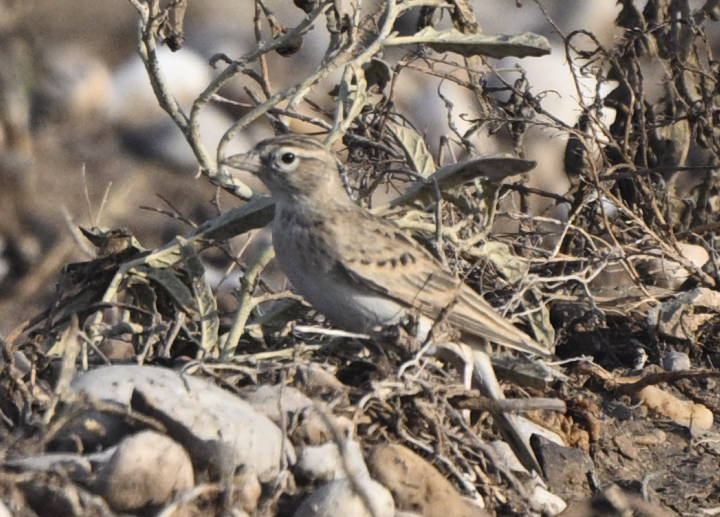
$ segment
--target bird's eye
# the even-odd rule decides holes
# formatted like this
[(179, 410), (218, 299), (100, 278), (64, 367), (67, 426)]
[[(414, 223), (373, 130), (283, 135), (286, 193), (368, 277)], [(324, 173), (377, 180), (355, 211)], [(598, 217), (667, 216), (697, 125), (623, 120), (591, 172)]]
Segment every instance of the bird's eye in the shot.
[(290, 164), (294, 162), (296, 158), (295, 154), (291, 152), (285, 152), (281, 157), (281, 161), (286, 164)]

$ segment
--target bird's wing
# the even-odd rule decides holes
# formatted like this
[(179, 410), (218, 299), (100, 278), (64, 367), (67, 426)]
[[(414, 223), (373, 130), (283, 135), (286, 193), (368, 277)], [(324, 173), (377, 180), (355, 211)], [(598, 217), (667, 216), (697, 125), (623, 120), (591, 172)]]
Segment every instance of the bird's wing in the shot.
[(444, 309), (449, 308), (448, 321), (457, 330), (484, 338), (501, 345), (547, 357), (549, 352), (499, 314), (479, 295), (451, 273), (424, 248), (394, 225), (365, 211), (358, 210), (343, 214), (333, 224), (338, 229), (355, 227), (357, 223), (345, 224), (341, 219), (345, 217), (361, 218), (363, 231), (356, 235), (345, 232), (334, 233), (343, 259), (339, 266), (353, 279), (433, 319), (437, 318)]
[(468, 286), (463, 284), (456, 303), (448, 316), (448, 320), (453, 327), (470, 334), (482, 337), (498, 344), (521, 351), (532, 353), (549, 359), (553, 355), (543, 346), (518, 329), (505, 318), (499, 314), (477, 293)]
[(356, 221), (351, 225), (338, 220), (334, 221), (336, 227), (340, 229), (362, 226), (362, 231), (354, 235), (345, 231), (336, 233), (336, 244), (343, 259), (341, 265), (353, 279), (397, 301), (406, 306), (414, 308), (431, 317), (436, 317), (444, 307), (450, 305), (461, 284), (457, 278), (445, 270), (442, 266), (429, 252), (391, 223), (378, 218), (367, 212), (359, 211), (342, 215), (361, 219), (360, 224)]

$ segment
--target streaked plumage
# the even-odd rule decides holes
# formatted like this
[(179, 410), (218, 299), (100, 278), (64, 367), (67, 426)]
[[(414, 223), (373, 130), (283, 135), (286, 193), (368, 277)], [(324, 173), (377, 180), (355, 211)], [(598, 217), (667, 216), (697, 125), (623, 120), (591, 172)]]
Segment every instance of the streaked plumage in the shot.
[(229, 166), (253, 172), (268, 186), (276, 203), (276, 212), (272, 229), (276, 255), (284, 272), (299, 294), (339, 326), (352, 331), (370, 333), (379, 326), (397, 323), (406, 315), (422, 315), (419, 325), (420, 334), (427, 333), (443, 309), (451, 306), (447, 319), (448, 323), (461, 332), (478, 336), (507, 347), (544, 356), (550, 356), (548, 351), (496, 312), (483, 298), (450, 272), (425, 249), (390, 222), (377, 217), (353, 203), (342, 187), (334, 156), (313, 138), (289, 135), (262, 141), (248, 154), (230, 157), (226, 162)]

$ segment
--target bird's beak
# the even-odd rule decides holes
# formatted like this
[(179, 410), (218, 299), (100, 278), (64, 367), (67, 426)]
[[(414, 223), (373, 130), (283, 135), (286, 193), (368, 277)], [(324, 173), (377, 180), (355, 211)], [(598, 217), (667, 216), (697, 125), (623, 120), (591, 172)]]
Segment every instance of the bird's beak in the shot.
[(259, 174), (262, 165), (258, 156), (251, 152), (249, 153), (233, 155), (225, 159), (223, 163), (230, 167), (250, 172), (255, 175)]

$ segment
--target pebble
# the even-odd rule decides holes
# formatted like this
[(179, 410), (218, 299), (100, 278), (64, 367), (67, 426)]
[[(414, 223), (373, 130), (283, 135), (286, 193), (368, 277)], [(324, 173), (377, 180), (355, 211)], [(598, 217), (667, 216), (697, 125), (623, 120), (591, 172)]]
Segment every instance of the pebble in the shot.
[(670, 351), (665, 354), (662, 360), (664, 369), (669, 372), (673, 371), (690, 370), (691, 366), (690, 358), (687, 354), (682, 352)]
[(94, 491), (103, 497), (108, 504), (117, 512), (130, 512), (167, 504), (179, 493), (194, 486), (194, 475), (190, 457), (183, 447), (168, 437), (153, 431), (144, 431), (123, 439), (107, 462), (99, 468), (97, 481), (94, 486)]
[(427, 517), (485, 517), (489, 515), (477, 503), (461, 496), (447, 479), (430, 463), (406, 447), (395, 444), (379, 445), (370, 450), (367, 461), (371, 476), (389, 489), (399, 510), (416, 512)]

